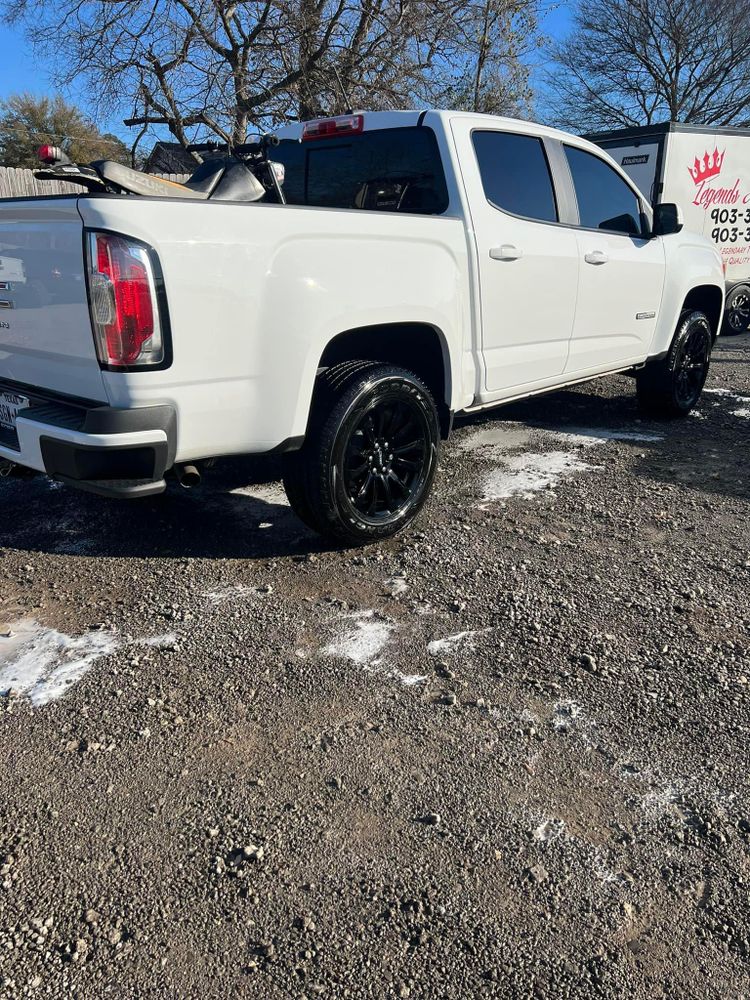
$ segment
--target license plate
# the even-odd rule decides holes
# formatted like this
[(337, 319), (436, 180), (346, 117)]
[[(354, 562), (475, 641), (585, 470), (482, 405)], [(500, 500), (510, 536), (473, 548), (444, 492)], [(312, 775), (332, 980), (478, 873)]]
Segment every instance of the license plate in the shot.
[(29, 398), (7, 392), (0, 392), (0, 428), (4, 428), (10, 430), (15, 430), (18, 413), (29, 406)]

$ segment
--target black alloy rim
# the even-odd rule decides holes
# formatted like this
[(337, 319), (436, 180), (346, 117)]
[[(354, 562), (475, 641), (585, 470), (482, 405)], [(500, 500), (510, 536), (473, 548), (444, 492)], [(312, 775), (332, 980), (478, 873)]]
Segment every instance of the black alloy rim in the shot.
[(728, 313), (728, 321), (730, 326), (736, 331), (740, 332), (746, 329), (750, 323), (750, 297), (744, 293), (740, 293), (732, 300), (730, 309)]
[(387, 397), (376, 402), (366, 410), (352, 430), (343, 455), (343, 478), (348, 500), (359, 515), (369, 520), (385, 522), (398, 517), (410, 506), (423, 487), (430, 446), (430, 434), (425, 416), (416, 402), (408, 399)]
[(698, 398), (704, 384), (708, 368), (710, 352), (710, 336), (703, 324), (694, 326), (687, 336), (681, 351), (676, 368), (676, 396), (679, 403), (684, 406), (693, 405)]

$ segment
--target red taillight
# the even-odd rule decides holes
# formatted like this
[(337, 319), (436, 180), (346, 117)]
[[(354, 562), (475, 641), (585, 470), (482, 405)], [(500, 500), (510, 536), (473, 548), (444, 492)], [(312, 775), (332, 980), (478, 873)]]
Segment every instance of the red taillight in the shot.
[(315, 139), (334, 137), (344, 135), (361, 133), (364, 128), (364, 117), (360, 114), (313, 120), (306, 122), (303, 127), (302, 141), (307, 141)]
[(123, 367), (159, 364), (164, 358), (163, 340), (160, 325), (151, 260), (147, 248), (137, 242), (106, 233), (91, 233), (89, 239), (89, 273), (91, 314), (99, 360), (105, 366)]

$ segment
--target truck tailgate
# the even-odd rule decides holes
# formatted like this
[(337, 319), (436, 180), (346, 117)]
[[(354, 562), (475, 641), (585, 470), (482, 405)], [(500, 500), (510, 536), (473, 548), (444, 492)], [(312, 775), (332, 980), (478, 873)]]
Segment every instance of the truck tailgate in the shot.
[(96, 355), (88, 306), (83, 249), (83, 224), (77, 208), (77, 196), (0, 200), (0, 379), (95, 401), (107, 401), (106, 392)]

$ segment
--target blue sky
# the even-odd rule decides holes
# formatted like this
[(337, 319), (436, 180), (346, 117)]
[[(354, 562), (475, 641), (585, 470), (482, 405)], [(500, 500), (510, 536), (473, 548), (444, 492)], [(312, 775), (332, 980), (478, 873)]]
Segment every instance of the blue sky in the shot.
[(572, 5), (570, 0), (559, 0), (550, 4), (550, 9), (544, 20), (543, 29), (549, 36), (558, 37), (566, 32), (570, 23), (570, 9)]
[[(0, 21), (0, 99), (13, 93), (29, 91), (38, 95), (54, 93), (55, 89), (44, 66), (36, 61), (20, 30), (4, 25)], [(559, 37), (566, 32), (569, 22), (569, 9), (571, 0), (553, 0), (550, 11), (544, 18), (542, 29), (549, 37)], [(124, 128), (119, 118), (106, 122), (98, 122), (101, 128), (111, 131), (127, 140), (131, 130)], [(74, 88), (72, 92), (64, 95), (86, 109), (87, 105), (85, 93)]]
[[(27, 91), (37, 95), (54, 94), (57, 90), (51, 80), (51, 73), (47, 72), (43, 64), (35, 58), (21, 30), (0, 23), (0, 100), (12, 94)], [(76, 87), (65, 95), (68, 99), (85, 108), (87, 104), (84, 93)], [(128, 132), (118, 121), (99, 123), (106, 128), (126, 136)]]

